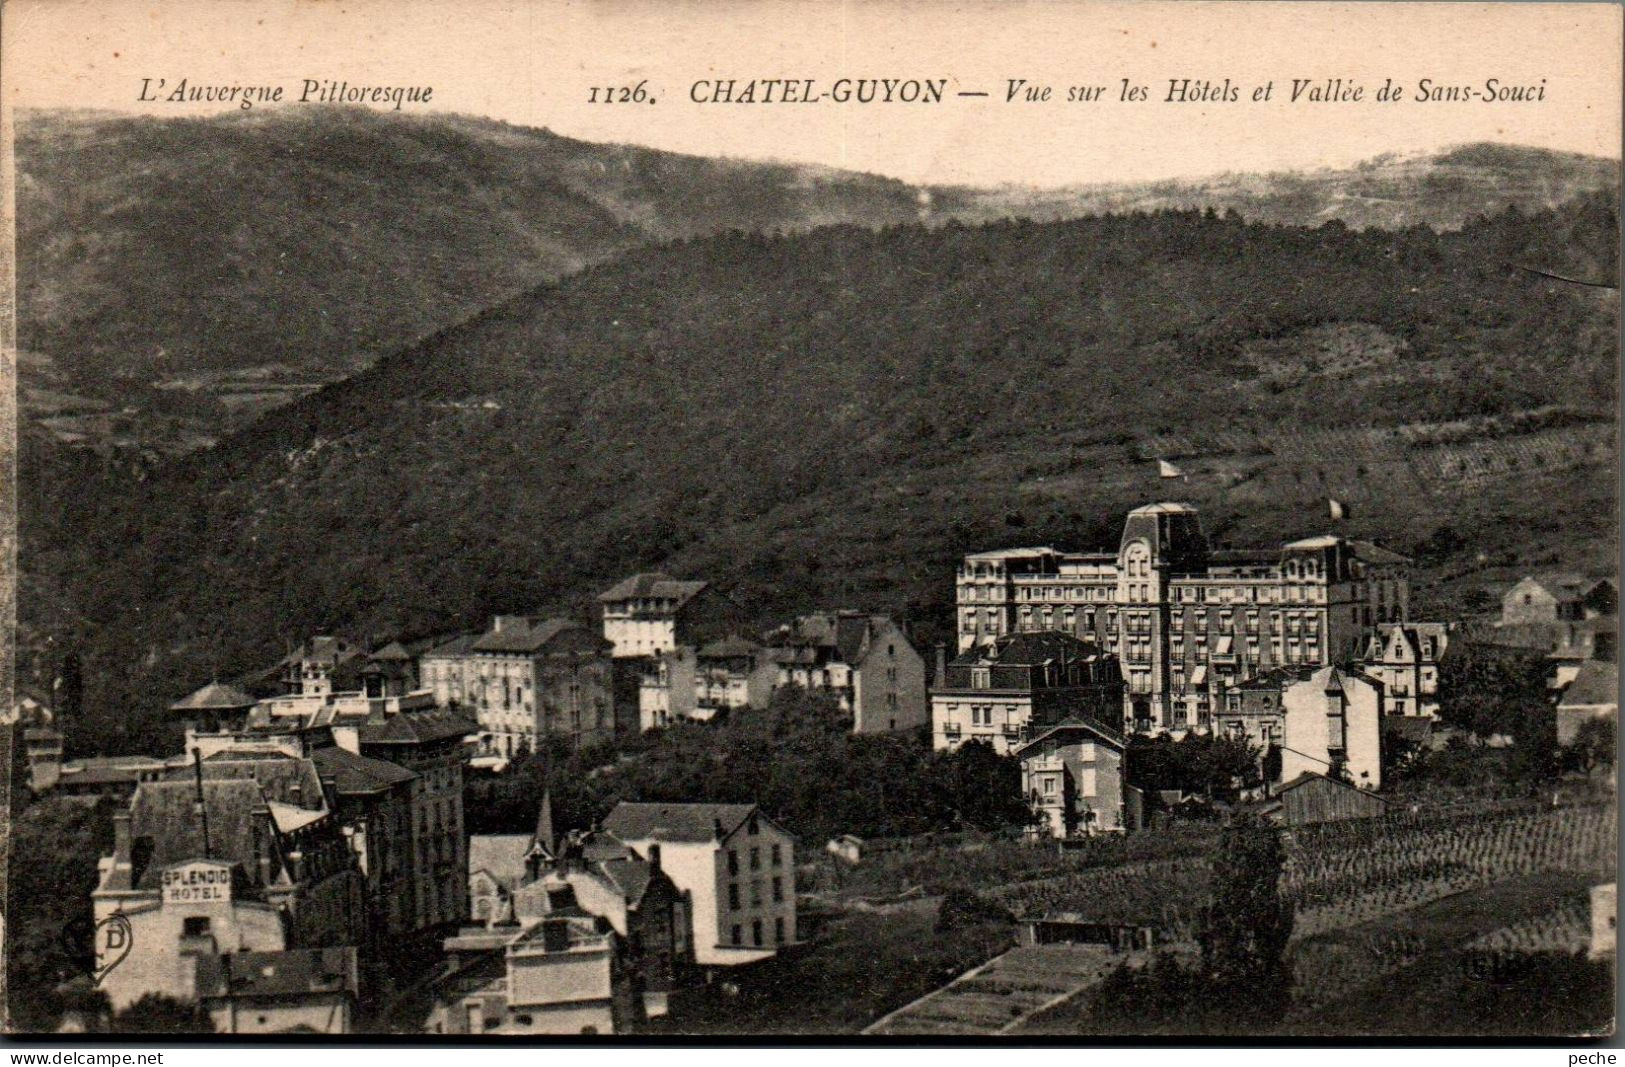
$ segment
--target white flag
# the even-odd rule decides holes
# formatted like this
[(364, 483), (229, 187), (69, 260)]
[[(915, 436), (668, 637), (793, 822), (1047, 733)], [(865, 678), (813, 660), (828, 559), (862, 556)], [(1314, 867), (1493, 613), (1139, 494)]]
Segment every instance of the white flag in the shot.
[(1159, 474), (1162, 479), (1185, 478), (1185, 472), (1173, 464), (1159, 458), (1158, 463)]
[(1347, 518), (1347, 509), (1345, 505), (1335, 499), (1328, 498), (1329, 511), (1331, 520), (1342, 520)]

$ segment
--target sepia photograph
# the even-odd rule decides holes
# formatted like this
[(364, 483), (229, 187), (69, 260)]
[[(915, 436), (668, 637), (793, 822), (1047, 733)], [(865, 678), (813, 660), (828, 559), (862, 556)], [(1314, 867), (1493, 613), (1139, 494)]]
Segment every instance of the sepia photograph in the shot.
[(1617, 1006), (1621, 8), (1618, 4), (840, 0), (398, 2), (5, 0), (0, 28), (0, 635), (0, 938), (6, 1042), (52, 1047), (394, 1041), (422, 1047), (812, 1041), (860, 1046), (1460, 1043), (1611, 1043)]

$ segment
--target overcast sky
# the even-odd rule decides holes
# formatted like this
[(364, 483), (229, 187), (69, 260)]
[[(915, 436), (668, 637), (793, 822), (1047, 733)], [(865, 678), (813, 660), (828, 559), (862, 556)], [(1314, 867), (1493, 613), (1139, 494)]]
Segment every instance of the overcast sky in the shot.
[[(280, 84), (296, 95), (302, 79), (343, 79), (355, 84), (432, 85), (434, 109), (488, 116), (595, 141), (629, 142), (700, 154), (807, 161), (931, 182), (1065, 184), (1342, 165), (1385, 152), (1410, 153), (1481, 139), (1619, 156), (1621, 8), (1610, 4), (965, 3), (899, 2), (519, 3), (472, 0), (12, 0), (5, 8), (0, 72), (8, 105), (133, 110), (160, 116), (219, 110), (137, 101), (143, 77), (196, 84)], [(949, 97), (941, 105), (700, 105), (689, 100), (696, 79), (815, 78), (821, 90), (841, 78), (948, 78)], [(1370, 97), (1390, 77), (1412, 93), (1424, 77), (1441, 84), (1538, 86), (1544, 78), (1543, 103), (1375, 103)], [(1293, 77), (1363, 83), (1368, 99), (1358, 104), (1292, 105), (1286, 99)], [(1073, 85), (1104, 85), (1106, 99), (1093, 103), (1004, 104), (1009, 78), (1051, 85), (1059, 98)], [(1237, 103), (1162, 104), (1170, 78), (1228, 79), (1244, 97)], [(590, 87), (632, 84), (645, 78), (657, 104), (592, 104)], [(1148, 87), (1152, 102), (1128, 105), (1118, 100), (1121, 78)], [(1273, 101), (1253, 104), (1251, 90), (1273, 78)]]

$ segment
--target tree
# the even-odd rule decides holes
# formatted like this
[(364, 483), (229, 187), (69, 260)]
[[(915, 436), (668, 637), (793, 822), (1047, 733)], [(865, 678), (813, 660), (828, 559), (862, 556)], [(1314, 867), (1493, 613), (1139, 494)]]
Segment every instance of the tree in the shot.
[(1224, 831), (1213, 866), (1211, 901), (1204, 911), (1199, 934), (1203, 972), (1212, 1002), (1222, 1013), (1241, 1019), (1262, 1018), (1284, 1006), (1291, 980), (1283, 958), (1293, 923), (1293, 908), (1278, 890), (1285, 854), (1275, 828), (1245, 815), (1234, 820)]
[(109, 1030), (115, 1033), (164, 1034), (211, 1034), (216, 1032), (206, 1012), (197, 1004), (184, 1002), (162, 994), (147, 993), (113, 1016)]
[(12, 1027), (22, 1031), (47, 1032), (55, 1029), (64, 1006), (62, 988), (77, 977), (85, 976), (93, 965), (93, 927), (89, 898), (96, 885), (98, 857), (111, 850), (111, 820), (106, 801), (90, 809), (69, 799), (56, 797), (29, 806), (12, 822), (6, 906), (6, 954), (8, 1005)]
[(1617, 729), (1615, 720), (1610, 717), (1599, 717), (1586, 720), (1578, 729), (1574, 738), (1563, 752), (1563, 763), (1566, 768), (1588, 773), (1596, 767), (1613, 765), (1616, 757)]
[(1449, 724), (1485, 737), (1497, 734), (1516, 736), (1526, 721), (1549, 710), (1546, 683), (1546, 661), (1540, 653), (1529, 650), (1465, 642), (1454, 643), (1439, 666), (1440, 718)]

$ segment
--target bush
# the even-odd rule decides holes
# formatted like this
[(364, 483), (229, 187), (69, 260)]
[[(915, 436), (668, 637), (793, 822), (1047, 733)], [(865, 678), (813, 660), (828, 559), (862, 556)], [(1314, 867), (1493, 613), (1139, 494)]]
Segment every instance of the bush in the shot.
[(936, 932), (944, 932), (966, 927), (991, 923), (1013, 924), (1015, 918), (1008, 908), (973, 891), (956, 887), (946, 892), (939, 907), (935, 927)]

